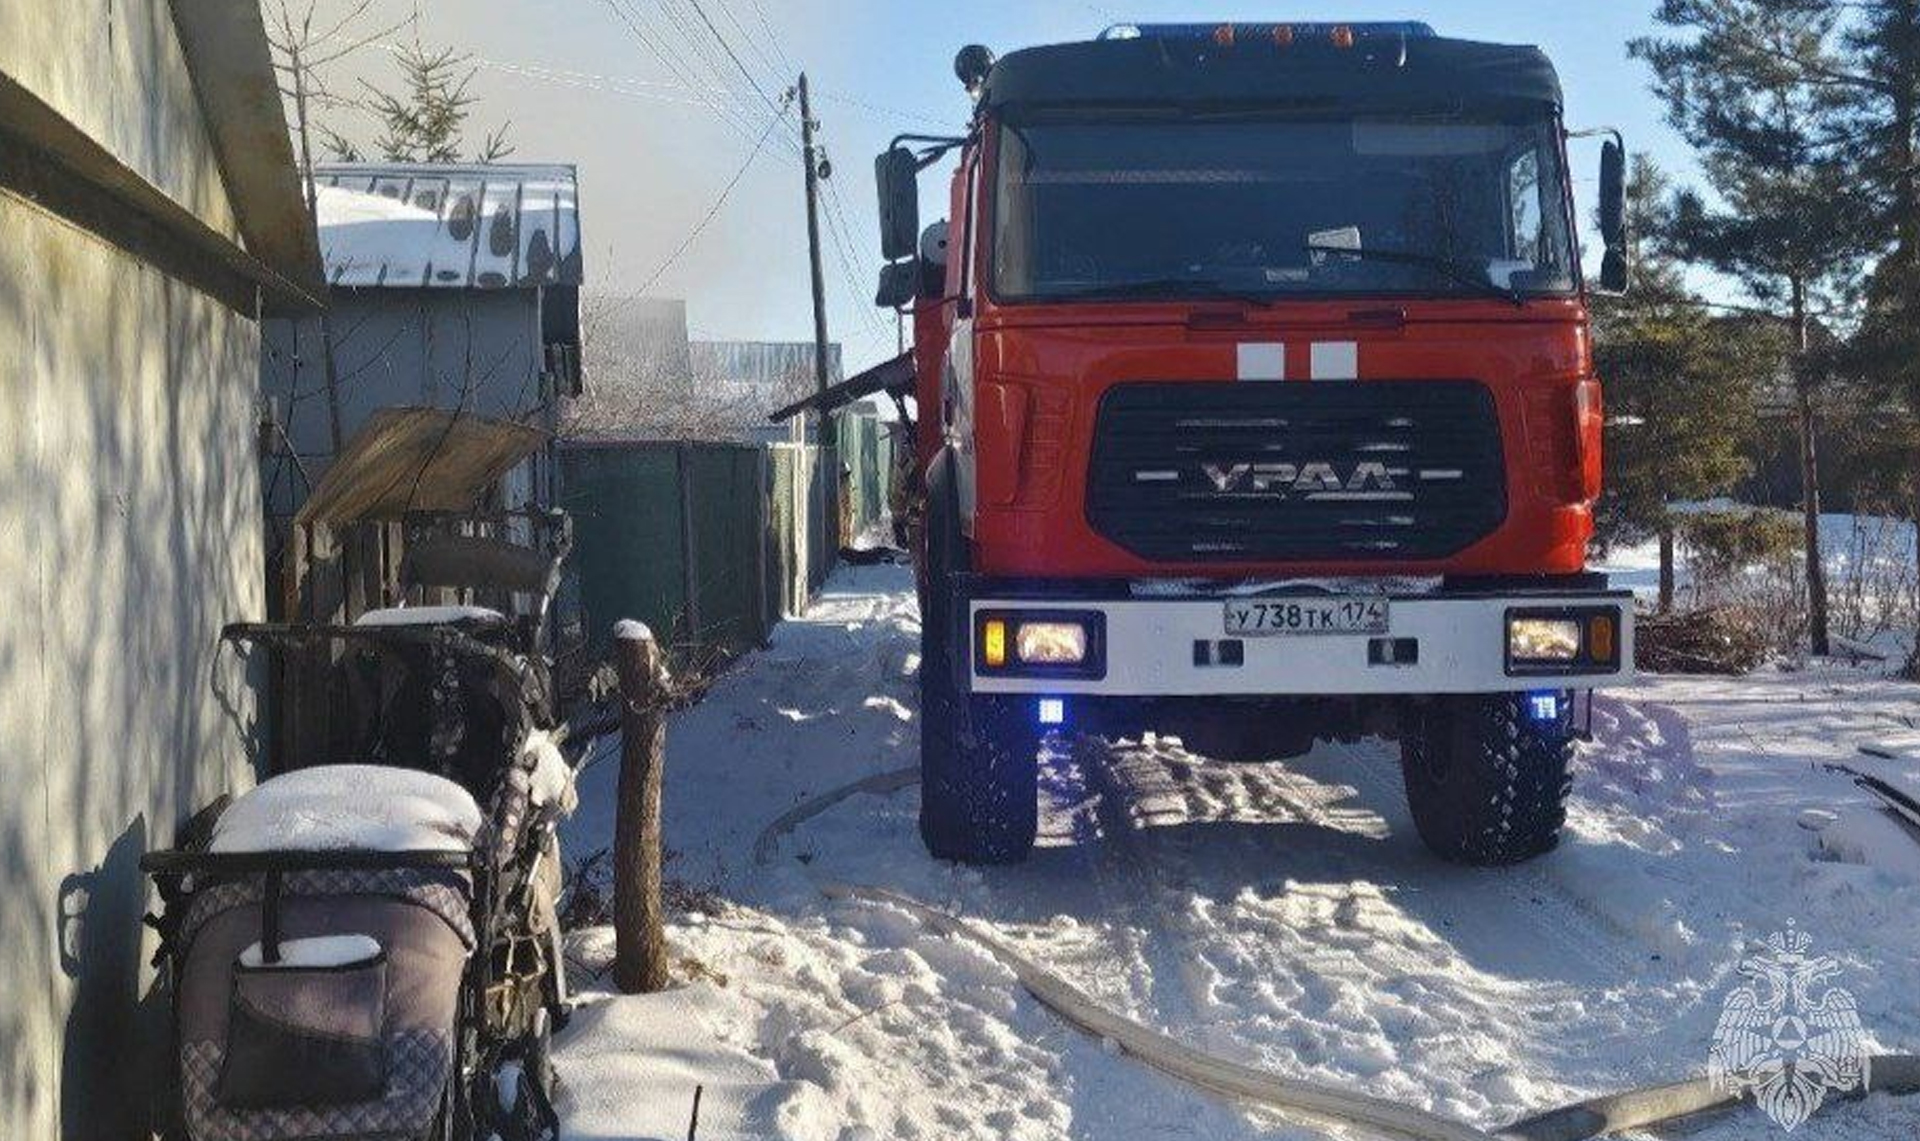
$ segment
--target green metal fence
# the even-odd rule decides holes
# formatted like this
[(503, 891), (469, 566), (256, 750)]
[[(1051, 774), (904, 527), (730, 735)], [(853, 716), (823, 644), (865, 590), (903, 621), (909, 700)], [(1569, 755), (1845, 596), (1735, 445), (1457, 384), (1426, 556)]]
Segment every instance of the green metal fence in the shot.
[[(764, 643), (775, 621), (803, 611), (833, 568), (839, 545), (839, 511), (828, 506), (825, 470), (818, 447), (798, 444), (751, 445), (659, 442), (571, 442), (561, 450), (562, 504), (576, 520), (571, 566), (590, 644), (605, 649), (612, 624), (625, 617), (645, 621), (683, 661), (717, 652), (732, 655)], [(848, 417), (839, 429), (840, 457), (850, 471), (851, 529), (855, 534), (885, 517), (890, 479), (887, 427), (870, 417)]]
[(845, 493), (850, 502), (851, 511), (849, 540), (868, 533), (888, 518), (890, 497), (894, 479), (892, 422), (883, 420), (871, 410), (859, 409), (839, 416), (837, 440), (843, 472), (847, 477), (848, 486)]
[[(575, 441), (561, 449), (562, 505), (576, 520), (571, 566), (590, 644), (605, 649), (612, 624), (627, 617), (645, 621), (684, 662), (718, 651), (729, 656), (763, 644), (777, 620), (803, 611), (833, 568), (841, 540), (841, 505), (829, 505), (823, 453), (814, 445)], [(834, 459), (844, 473), (847, 539), (872, 530), (887, 518), (894, 476), (892, 424), (864, 410), (836, 417)]]

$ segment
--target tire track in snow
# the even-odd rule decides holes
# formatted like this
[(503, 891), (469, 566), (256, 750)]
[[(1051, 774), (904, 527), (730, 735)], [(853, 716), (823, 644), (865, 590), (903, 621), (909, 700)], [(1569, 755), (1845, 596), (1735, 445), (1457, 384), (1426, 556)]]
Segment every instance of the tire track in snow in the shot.
[[(1550, 941), (1577, 960), (1618, 982), (1629, 981), (1647, 966), (1643, 958), (1631, 957), (1620, 945), (1620, 932), (1583, 904), (1576, 893), (1547, 874), (1554, 855), (1550, 854), (1517, 866), (1472, 872), (1479, 887), (1501, 896), (1509, 905), (1508, 911), (1538, 935)], [(1347, 763), (1342, 770), (1353, 774), (1356, 784), (1364, 785), (1375, 805), (1405, 807), (1404, 786), (1397, 771), (1384, 772), (1379, 752), (1352, 743), (1327, 746), (1342, 753)], [(1413, 833), (1413, 824), (1409, 817), (1392, 823)]]
[[(1423, 1036), (1405, 1030), (1410, 1016), (1425, 1026), (1426, 1045), (1485, 1071), (1509, 1071), (1537, 1084), (1559, 1068), (1532, 1056), (1522, 1043), (1575, 1042), (1609, 1003), (1603, 996), (1632, 983), (1647, 967), (1538, 865), (1483, 871), (1407, 863), (1401, 857), (1422, 850), (1399, 843), (1388, 857), (1393, 870), (1412, 874), (1413, 895), (1401, 898), (1355, 864), (1390, 829), (1411, 835), (1397, 774), (1375, 748), (1328, 745), (1315, 767), (1222, 764), (1148, 742), (1104, 748), (1092, 741), (1076, 753), (1117, 861), (1089, 857), (1090, 872), (1125, 894), (1112, 914), (1146, 917), (1132, 955), (1160, 984), (1149, 988), (1154, 1022), (1211, 1051), (1294, 1072), (1341, 1072), (1391, 1081), (1404, 1062), (1401, 1052)], [(1550, 974), (1482, 969), (1438, 915), (1416, 905), (1437, 890), (1443, 902), (1459, 894), (1502, 935), (1493, 941), (1540, 947), (1521, 959), (1554, 967)], [(1288, 827), (1313, 828), (1286, 851), (1300, 855), (1304, 879), (1264, 898), (1260, 883)], [(1524, 1032), (1485, 1041), (1480, 1028), (1500, 1024), (1514, 1008), (1530, 1010)], [(1352, 784), (1329, 783), (1323, 767), (1330, 760)], [(1358, 1009), (1353, 997), (1383, 990)], [(1344, 806), (1357, 795), (1367, 812)]]
[[(1079, 738), (1071, 758), (1083, 774), (1108, 844), (1102, 847), (1117, 856), (1117, 868), (1089, 853), (1089, 868), (1119, 913), (1129, 916), (1128, 932), (1134, 945), (1132, 957), (1148, 979), (1147, 995), (1157, 1025), (1191, 1025), (1200, 1002), (1191, 973), (1193, 935), (1186, 925), (1193, 893), (1167, 881), (1167, 873), (1188, 866), (1185, 858), (1170, 865), (1147, 857), (1140, 844), (1140, 826), (1127, 807), (1140, 802), (1138, 796), (1129, 799), (1112, 763), (1128, 746), (1095, 738)], [(1128, 882), (1117, 897), (1111, 890), (1115, 869)], [(1166, 982), (1170, 975), (1181, 979), (1182, 990), (1171, 993)], [(1182, 857), (1191, 854), (1183, 843)]]
[(1126, 995), (1126, 1005), (1134, 1012), (1157, 1009), (1156, 990), (1163, 977), (1164, 958), (1155, 955), (1155, 944), (1162, 942), (1152, 884), (1132, 840), (1132, 825), (1112, 814), (1112, 796), (1097, 778), (1100, 767), (1087, 756), (1101, 747), (1097, 741), (1081, 736), (1065, 742), (1050, 741), (1042, 758), (1043, 770), (1043, 829), (1053, 820), (1064, 818), (1074, 860), (1089, 885), (1099, 919), (1108, 934), (1110, 956), (1102, 963), (1086, 963), (1086, 946), (1073, 947), (1069, 953), (1089, 969), (1109, 975), (1098, 989)]

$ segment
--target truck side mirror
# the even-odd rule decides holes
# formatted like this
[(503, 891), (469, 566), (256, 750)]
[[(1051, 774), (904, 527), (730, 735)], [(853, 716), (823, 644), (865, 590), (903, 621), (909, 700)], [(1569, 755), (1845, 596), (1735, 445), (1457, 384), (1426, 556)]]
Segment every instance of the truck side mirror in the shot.
[(1605, 250), (1598, 285), (1603, 292), (1613, 294), (1626, 293), (1629, 283), (1629, 267), (1625, 210), (1626, 178), (1625, 150), (1618, 138), (1605, 143), (1602, 150), (1599, 189), (1599, 222)]
[(881, 269), (875, 304), (882, 308), (899, 310), (910, 304), (918, 297), (922, 268), (918, 258), (888, 264)]
[(917, 178), (920, 164), (913, 152), (897, 145), (875, 159), (875, 174), (878, 197), (882, 255), (889, 263), (917, 254), (919, 236), (918, 193)]

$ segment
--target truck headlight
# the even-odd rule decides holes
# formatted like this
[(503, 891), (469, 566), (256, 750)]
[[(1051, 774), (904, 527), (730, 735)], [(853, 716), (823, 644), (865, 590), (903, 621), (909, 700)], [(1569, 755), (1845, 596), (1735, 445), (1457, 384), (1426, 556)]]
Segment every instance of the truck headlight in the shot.
[(1514, 662), (1550, 663), (1571, 662), (1579, 657), (1581, 645), (1581, 622), (1571, 618), (1516, 617), (1508, 621), (1508, 656)]
[(1621, 668), (1624, 613), (1617, 605), (1509, 610), (1506, 616), (1506, 663), (1508, 676), (1548, 676), (1598, 672), (1613, 673)]
[(1095, 610), (1034, 609), (1030, 610), (994, 608), (973, 613), (974, 667), (981, 675), (1010, 678), (1048, 678), (1097, 680), (1106, 676), (1105, 614)]
[(1088, 641), (1086, 627), (1078, 622), (1045, 621), (1041, 622), (1023, 622), (1018, 627), (1015, 642), (1018, 659), (1025, 665), (1078, 665), (1086, 659)]

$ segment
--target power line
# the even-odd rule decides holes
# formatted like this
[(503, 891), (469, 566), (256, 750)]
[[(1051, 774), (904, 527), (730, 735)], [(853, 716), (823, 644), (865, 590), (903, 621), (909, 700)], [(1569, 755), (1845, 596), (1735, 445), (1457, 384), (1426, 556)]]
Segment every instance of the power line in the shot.
[(888, 332), (872, 308), (860, 303), (864, 294), (857, 258), (851, 251), (854, 247), (851, 235), (851, 228), (845, 216), (845, 207), (836, 184), (828, 181), (828, 221), (842, 275), (865, 322), (881, 334)]
[(729, 58), (752, 86), (771, 107), (778, 107), (762, 86), (751, 70), (747, 67), (731, 44), (707, 12), (700, 0), (687, 0)]
[(774, 75), (784, 74), (787, 69), (767, 52), (761, 43), (735, 14), (730, 4), (723, 0), (715, 0), (722, 14), (738, 33), (753, 55)]
[(717, 112), (723, 108), (737, 112), (747, 110), (742, 104), (724, 102), (716, 97), (703, 96), (699, 91), (677, 84), (652, 84), (645, 88), (624, 80), (601, 81), (582, 75), (548, 70), (543, 68), (475, 57), (473, 63), (485, 69), (577, 89), (589, 90), (644, 100), (709, 109)]
[(708, 72), (716, 83), (727, 83), (732, 73), (728, 62), (715, 53), (705, 33), (695, 26), (694, 18), (682, 10), (674, 0), (656, 0), (655, 8), (673, 29), (680, 49), (692, 60), (697, 60)]
[(766, 144), (783, 121), (785, 108), (780, 107), (769, 121), (746, 160), (727, 183), (706, 214), (668, 258), (663, 262), (637, 291), (636, 296), (644, 296), (658, 281), (688, 250), (718, 215), (734, 191), (762, 152)]
[(954, 128), (952, 121), (929, 114), (888, 107), (849, 95), (829, 91), (818, 93), (822, 99), (854, 107), (878, 116), (904, 121), (944, 127), (950, 130)]
[[(665, 66), (674, 77), (692, 89), (702, 86), (700, 79), (686, 67), (674, 53), (663, 46), (664, 38), (656, 40), (656, 33), (648, 30), (628, 0), (602, 0), (606, 5), (627, 28), (633, 37)], [(714, 112), (734, 130), (750, 140), (754, 137), (751, 126), (728, 108), (713, 106)]]

